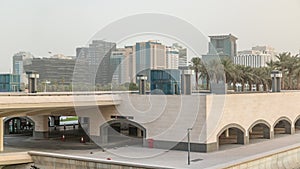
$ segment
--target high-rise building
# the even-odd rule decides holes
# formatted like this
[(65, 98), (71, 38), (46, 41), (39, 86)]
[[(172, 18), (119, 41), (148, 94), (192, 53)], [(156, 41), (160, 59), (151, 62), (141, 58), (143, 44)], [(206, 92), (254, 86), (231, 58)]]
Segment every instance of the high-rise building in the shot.
[(169, 69), (178, 69), (179, 65), (179, 50), (178, 50), (175, 48), (171, 46), (167, 46), (166, 49), (166, 68)]
[(134, 47), (134, 52), (135, 50), (134, 56), (135, 54), (134, 58), (136, 59), (136, 74), (138, 74), (143, 71), (145, 70), (152, 69), (166, 69), (166, 50), (165, 46), (160, 43), (156, 41), (149, 41), (147, 42), (138, 42)]
[(19, 92), (21, 90), (20, 85), (20, 75), (16, 74), (0, 74), (0, 92)]
[(231, 58), (232, 60), (234, 56), (237, 56), (237, 46), (236, 41), (238, 38), (230, 34), (229, 35), (225, 35), (209, 36), (210, 40), (209, 45), (209, 50), (207, 54), (202, 56), (203, 58), (208, 59), (213, 56), (226, 57), (226, 56)]
[(180, 69), (184, 69), (188, 66), (187, 63), (188, 63), (187, 60), (187, 48), (184, 48), (177, 43), (175, 43), (171, 46), (173, 47), (179, 51), (178, 66)]
[(36, 71), (39, 75), (38, 83), (43, 83), (47, 81), (51, 81), (51, 84), (56, 84), (71, 85), (73, 76), (74, 68), (76, 62), (75, 58), (71, 57), (63, 58), (64, 59), (58, 58), (48, 58), (44, 57), (46, 58), (33, 58), (31, 64), (27, 65), (24, 66), (24, 70), (27, 71)]
[(32, 58), (33, 60), (33, 55), (31, 53), (27, 52), (21, 52), (14, 54), (13, 59), (13, 74), (19, 75), (20, 77), (20, 83), (23, 85), (27, 84), (27, 79), (26, 74), (24, 70), (24, 66), (25, 66), (31, 63)]
[(134, 52), (135, 48), (134, 46), (125, 46), (125, 53), (126, 51), (125, 55), (126, 55), (128, 59), (127, 59), (129, 67), (129, 72), (130, 82), (136, 83), (136, 60)]
[(270, 55), (272, 60), (277, 60), (276, 56), (277, 54), (277, 53), (273, 47), (269, 46), (254, 46), (256, 47), (252, 47), (252, 51), (258, 51), (262, 54), (266, 54)]
[(116, 51), (116, 43), (104, 41), (102, 40), (93, 40), (91, 44), (89, 44), (89, 47), (85, 47), (79, 48), (76, 49), (76, 54), (77, 58), (81, 61), (86, 61), (86, 67), (88, 67), (88, 73), (85, 72), (84, 74), (89, 74), (89, 77), (87, 77), (87, 83), (94, 84), (92, 83), (99, 84), (106, 84), (111, 83), (112, 77), (112, 75), (110, 69), (110, 58), (112, 51)]
[(132, 60), (132, 47), (128, 46), (124, 47), (126, 48), (117, 48), (116, 51), (113, 51), (111, 56), (110, 59), (110, 65), (111, 73), (113, 74), (112, 79), (112, 83), (121, 84), (123, 84), (127, 82), (133, 82), (134, 76), (135, 75), (131, 73), (136, 70), (133, 70), (133, 67), (135, 67), (135, 64), (133, 64)]
[(83, 58), (87, 58), (88, 56), (88, 52), (89, 50), (88, 49), (90, 48), (86, 47), (79, 47), (77, 48), (76, 49), (76, 58), (81, 58), (79, 57)]
[(252, 47), (252, 50), (249, 50), (239, 51), (237, 56), (234, 57), (234, 63), (236, 64), (253, 67), (255, 68), (259, 67), (263, 67), (267, 66), (267, 62), (270, 62), (271, 60), (275, 61), (276, 59), (275, 55), (276, 55), (275, 49), (271, 47), (267, 46), (255, 46), (257, 47)]

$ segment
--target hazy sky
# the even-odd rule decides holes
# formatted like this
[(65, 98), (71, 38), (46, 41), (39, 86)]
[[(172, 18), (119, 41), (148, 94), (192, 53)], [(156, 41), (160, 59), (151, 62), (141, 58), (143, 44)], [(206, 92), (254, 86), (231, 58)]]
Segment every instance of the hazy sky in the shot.
[(0, 0), (0, 54), (1, 58), (0, 65), (0, 72), (8, 72), (12, 65), (12, 55), (20, 51), (28, 51), (32, 53), (36, 56), (48, 56), (48, 50), (55, 54), (60, 53), (67, 55), (75, 55), (75, 49), (76, 47), (85, 45), (92, 36), (103, 27), (110, 23), (123, 17), (147, 12), (160, 13), (172, 15), (183, 19), (197, 27), (205, 35), (227, 34), (231, 33), (238, 37), (238, 50), (250, 49), (254, 45), (269, 45), (274, 47), (278, 51), (290, 51), (293, 53), (298, 53), (300, 48), (300, 0), (150, 0), (146, 1), (142, 0), (110, 0), (12, 0)]

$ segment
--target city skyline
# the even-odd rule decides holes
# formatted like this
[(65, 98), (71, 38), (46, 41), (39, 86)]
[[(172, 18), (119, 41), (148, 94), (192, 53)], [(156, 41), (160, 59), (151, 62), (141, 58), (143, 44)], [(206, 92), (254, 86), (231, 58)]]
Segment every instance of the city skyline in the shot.
[[(87, 2), (79, 1), (59, 1), (59, 5), (52, 1), (43, 1), (43, 3), (33, 0), (24, 2), (20, 1), (7, 1), (0, 6), (1, 12), (0, 20), (3, 23), (0, 37), (5, 40), (0, 41), (2, 47), (0, 51), (2, 61), (0, 72), (8, 72), (11, 70), (12, 56), (19, 51), (28, 51), (37, 56), (47, 56), (49, 51), (56, 53), (75, 56), (75, 47), (84, 46), (92, 36), (103, 27), (121, 18), (132, 15), (142, 13), (161, 13), (175, 16), (187, 21), (196, 27), (206, 36), (231, 33), (238, 37), (238, 50), (244, 50), (257, 45), (268, 45), (273, 47), (279, 52), (289, 51), (295, 54), (299, 52), (300, 46), (300, 42), (296, 41), (296, 37), (300, 37), (300, 25), (298, 21), (300, 14), (298, 11), (300, 7), (300, 2), (296, 0), (292, 0), (288, 2), (280, 0), (276, 1), (269, 0), (262, 2), (257, 0), (240, 2), (236, 0), (225, 2), (215, 0), (206, 2), (191, 1), (183, 3), (180, 1), (173, 1), (172, 4), (165, 2), (159, 2), (159, 6), (155, 1), (139, 4), (134, 1), (125, 2), (119, 1), (117, 4), (112, 2), (91, 1)], [(184, 12), (188, 10), (198, 11), (196, 16), (193, 12)], [(79, 16), (76, 12), (81, 11)], [(130, 2), (135, 4), (133, 7)]]

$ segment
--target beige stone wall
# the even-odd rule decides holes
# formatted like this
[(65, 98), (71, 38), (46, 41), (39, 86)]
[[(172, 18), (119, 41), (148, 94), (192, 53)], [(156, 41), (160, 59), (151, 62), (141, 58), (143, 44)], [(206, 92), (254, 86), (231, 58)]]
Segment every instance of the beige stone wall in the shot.
[(169, 167), (162, 166), (146, 165), (134, 163), (126, 162), (119, 162), (111, 160), (101, 159), (97, 158), (83, 157), (66, 155), (49, 153), (41, 152), (28, 152), (31, 156), (36, 167), (38, 167), (41, 169), (54, 169), (52, 168), (59, 169), (81, 169), (85, 168), (94, 169), (148, 169), (146, 168), (156, 169), (163, 168), (168, 169)]
[(300, 148), (296, 148), (294, 149), (288, 150), (270, 155), (269, 155), (251, 160), (250, 160), (236, 164), (225, 168), (228, 169), (233, 169), (246, 168), (244, 169), (251, 168), (265, 168), (269, 169), (278, 168), (299, 168), (300, 166)]
[(191, 135), (191, 140), (198, 143), (201, 141), (200, 134), (203, 129), (203, 125), (205, 125), (205, 96), (187, 96), (183, 95), (179, 96), (175, 95), (122, 95), (122, 103), (116, 107), (117, 111), (124, 116), (130, 116), (134, 117), (133, 121), (141, 125), (146, 128), (147, 134), (147, 138), (152, 138), (156, 140), (173, 141), (186, 141), (187, 128), (193, 128)]
[[(208, 143), (216, 142), (218, 133), (227, 125), (232, 124), (237, 124), (241, 126), (246, 131), (247, 131), (252, 124), (258, 120), (264, 120), (271, 125), (271, 131), (272, 133), (276, 121), (281, 117), (285, 117), (292, 121), (292, 129), (294, 126), (294, 124), (300, 114), (300, 105), (298, 102), (300, 99), (300, 92), (282, 92), (280, 93), (266, 93), (244, 94), (230, 94), (226, 95), (222, 112), (219, 121), (215, 126), (214, 130), (212, 130), (210, 135), (208, 138)], [(211, 104), (212, 100), (212, 96), (207, 96), (208, 108), (208, 114), (219, 113), (214, 110), (212, 111), (212, 107), (217, 105)], [(219, 98), (224, 96), (213, 96)], [(246, 136), (248, 136), (248, 132), (246, 132)]]

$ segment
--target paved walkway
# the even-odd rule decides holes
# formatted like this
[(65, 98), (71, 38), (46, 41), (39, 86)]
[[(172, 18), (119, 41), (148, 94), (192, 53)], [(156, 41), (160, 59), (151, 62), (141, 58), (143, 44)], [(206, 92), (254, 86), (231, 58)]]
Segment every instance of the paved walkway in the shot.
[(85, 156), (99, 158), (111, 158), (117, 161), (128, 161), (138, 163), (159, 165), (168, 166), (176, 168), (217, 168), (223, 168), (230, 165), (264, 156), (288, 149), (296, 147), (300, 147), (300, 134), (296, 134), (278, 138), (273, 140), (263, 141), (258, 143), (242, 146), (242, 145), (234, 148), (208, 153), (191, 153), (191, 160), (195, 160), (197, 162), (191, 162), (190, 166), (187, 165), (187, 152), (179, 151), (169, 151), (158, 155), (154, 157), (144, 158), (140, 159), (136, 158), (136, 159), (120, 157), (119, 155), (125, 155), (137, 157), (144, 157), (148, 155), (152, 155), (156, 153), (161, 153), (161, 150), (157, 149), (153, 149), (134, 147), (126, 147), (115, 149), (108, 150), (108, 152), (96, 152), (93, 154), (83, 155)]
[[(191, 162), (190, 166), (187, 165), (187, 152), (181, 151), (169, 151), (158, 149), (152, 149), (141, 147), (132, 147), (130, 146), (126, 147), (114, 148), (103, 151), (93, 145), (84, 144), (76, 142), (69, 142), (68, 145), (63, 143), (58, 140), (44, 140), (46, 141), (39, 140), (40, 144), (36, 144), (37, 142), (29, 138), (17, 141), (14, 143), (9, 140), (5, 146), (5, 151), (22, 151), (34, 150), (82, 156), (87, 157), (101, 159), (105, 159), (110, 158), (114, 161), (130, 162), (154, 165), (170, 166), (176, 168), (222, 168), (232, 164), (249, 160), (291, 148), (300, 147), (300, 134), (296, 134), (278, 138), (271, 140), (263, 141), (258, 143), (241, 146), (234, 145), (235, 148), (228, 149), (228, 147), (221, 147), (225, 150), (209, 153), (191, 153), (191, 160), (196, 162)], [(30, 142), (33, 146), (27, 147), (24, 142)], [(14, 144), (19, 144), (19, 147), (16, 148)]]

